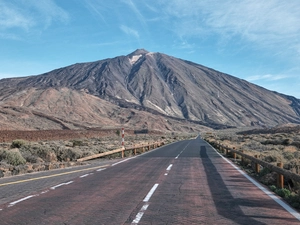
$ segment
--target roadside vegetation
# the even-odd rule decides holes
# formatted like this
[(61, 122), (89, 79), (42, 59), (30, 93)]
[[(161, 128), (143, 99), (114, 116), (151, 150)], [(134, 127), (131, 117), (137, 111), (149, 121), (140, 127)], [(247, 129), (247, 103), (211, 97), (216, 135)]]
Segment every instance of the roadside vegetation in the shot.
[[(77, 159), (96, 154), (113, 150), (121, 147), (121, 143), (120, 132), (116, 131), (115, 135), (96, 138), (88, 138), (67, 140), (49, 141), (43, 141), (35, 142), (18, 139), (11, 142), (0, 143), (0, 177), (10, 176), (20, 174), (66, 167), (89, 163), (89, 162), (82, 163), (76, 162)], [(176, 141), (192, 138), (196, 136), (192, 134), (173, 134), (159, 135), (138, 134), (134, 135), (126, 135), (125, 140), (125, 146), (130, 146), (151, 143), (161, 141), (167, 144)], [(120, 154), (116, 153), (116, 154), (104, 157), (107, 159), (116, 158), (120, 157)]]
[[(280, 162), (284, 164), (283, 168), (297, 174), (300, 174), (300, 126), (294, 126), (290, 128), (275, 129), (246, 131), (234, 130), (225, 130), (212, 132), (205, 135), (206, 140), (211, 143), (219, 143), (222, 145), (239, 150), (243, 150), (245, 154), (252, 156), (258, 155), (258, 158), (271, 164), (276, 165)], [(285, 179), (284, 184), (284, 188), (280, 189), (276, 187), (277, 173), (271, 171), (266, 168), (261, 168), (259, 175), (254, 173), (254, 164), (247, 160), (242, 166), (241, 162), (238, 157), (237, 162), (245, 171), (253, 176), (262, 183), (268, 186), (274, 192), (283, 198), (295, 208), (300, 209), (300, 184), (289, 179)]]

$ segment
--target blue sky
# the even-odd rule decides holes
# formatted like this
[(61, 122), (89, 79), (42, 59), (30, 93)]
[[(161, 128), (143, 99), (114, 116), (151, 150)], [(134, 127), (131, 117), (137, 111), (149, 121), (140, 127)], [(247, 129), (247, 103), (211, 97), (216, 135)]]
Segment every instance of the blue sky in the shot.
[(300, 98), (300, 0), (270, 0), (266, 1), (256, 0), (117, 0), (0, 0), (0, 78), (16, 77), (40, 74), (58, 68), (70, 65), (79, 62), (89, 62), (122, 55), (126, 55), (139, 48), (143, 48), (152, 52), (159, 52), (198, 63), (251, 82), (275, 91)]

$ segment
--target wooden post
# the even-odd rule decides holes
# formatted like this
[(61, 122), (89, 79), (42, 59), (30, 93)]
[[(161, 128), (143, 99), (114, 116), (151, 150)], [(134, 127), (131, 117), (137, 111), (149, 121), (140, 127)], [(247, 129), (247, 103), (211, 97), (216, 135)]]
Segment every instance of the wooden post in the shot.
[[(284, 189), (284, 178), (282, 174), (278, 174), (277, 177), (277, 187), (282, 189), (283, 187)], [(283, 163), (279, 162), (281, 163), (277, 163), (277, 166), (281, 168), (283, 168)]]
[[(241, 156), (241, 162), (243, 166), (244, 164), (244, 158), (245, 157)], [(242, 153), (244, 153), (244, 150), (241, 150)]]
[(121, 158), (124, 158), (124, 150), (122, 150), (121, 154)]
[[(258, 173), (260, 172), (260, 165), (257, 163), (255, 163), (255, 172)], [(258, 158), (258, 155), (255, 155), (255, 158)]]
[(138, 154), (137, 153), (137, 149), (135, 147), (134, 151), (134, 155)]
[(234, 160), (236, 160), (236, 153), (234, 151), (233, 156)]

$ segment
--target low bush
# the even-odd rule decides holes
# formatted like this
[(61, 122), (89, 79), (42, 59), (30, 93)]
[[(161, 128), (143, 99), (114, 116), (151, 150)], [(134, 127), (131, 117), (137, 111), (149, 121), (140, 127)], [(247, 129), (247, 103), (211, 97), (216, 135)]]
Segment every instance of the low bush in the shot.
[(9, 164), (13, 165), (14, 166), (22, 165), (26, 163), (26, 161), (20, 153), (19, 151), (5, 151), (7, 150), (3, 151), (2, 156), (1, 155), (2, 160), (4, 160)]
[(12, 148), (21, 148), (21, 147), (26, 145), (28, 143), (26, 141), (21, 139), (19, 139), (12, 141), (11, 149)]

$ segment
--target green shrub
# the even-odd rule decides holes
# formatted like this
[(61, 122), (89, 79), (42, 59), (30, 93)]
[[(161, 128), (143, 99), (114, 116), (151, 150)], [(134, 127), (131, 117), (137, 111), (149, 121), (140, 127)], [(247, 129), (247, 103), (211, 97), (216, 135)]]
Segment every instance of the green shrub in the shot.
[(283, 188), (281, 189), (277, 189), (276, 188), (275, 193), (284, 198), (288, 198), (292, 195), (291, 194), (290, 190), (286, 189), (287, 188)]
[(73, 147), (79, 146), (83, 146), (84, 145), (83, 141), (79, 140), (71, 140), (72, 144), (73, 142)]
[(275, 185), (271, 185), (270, 187), (271, 191), (275, 192), (277, 188)]
[(21, 147), (26, 145), (26, 141), (21, 139), (16, 139), (18, 140), (13, 140), (12, 143), (11, 147), (14, 148), (21, 148)]
[(1, 158), (5, 160), (9, 164), (13, 165), (14, 166), (22, 165), (26, 163), (26, 161), (18, 151), (4, 151)]

